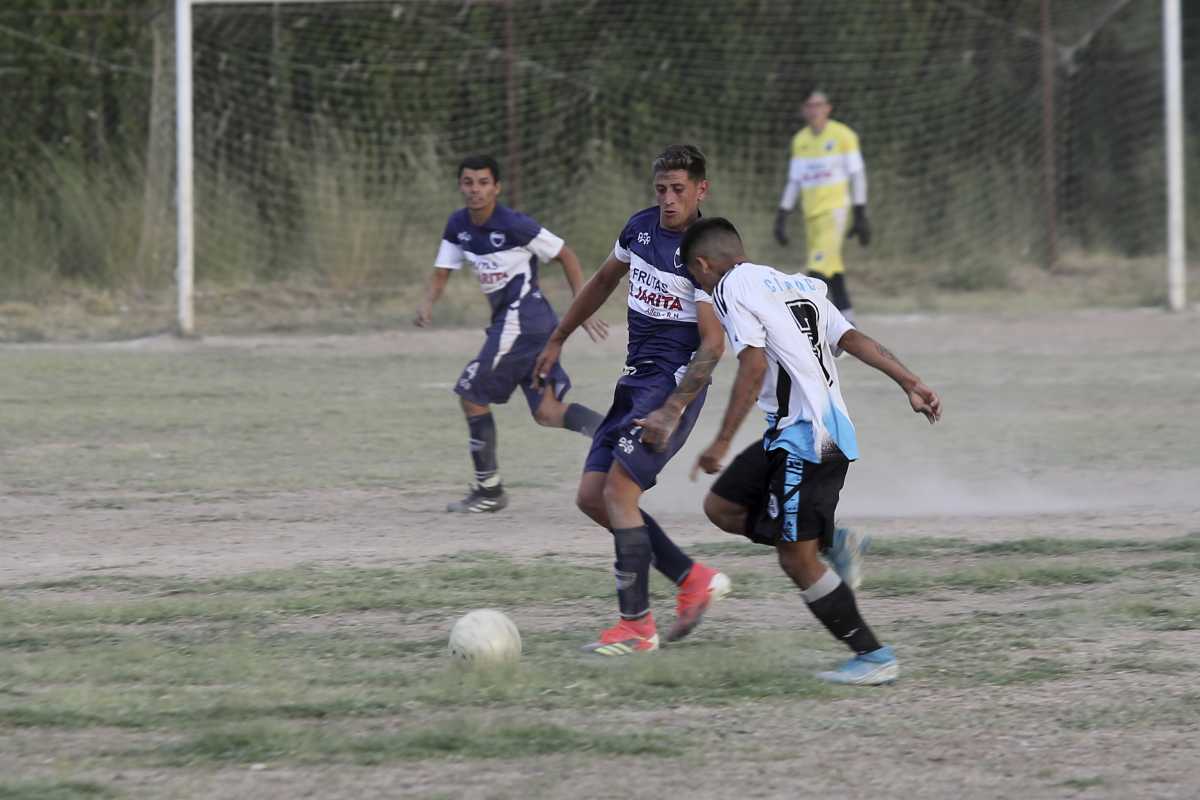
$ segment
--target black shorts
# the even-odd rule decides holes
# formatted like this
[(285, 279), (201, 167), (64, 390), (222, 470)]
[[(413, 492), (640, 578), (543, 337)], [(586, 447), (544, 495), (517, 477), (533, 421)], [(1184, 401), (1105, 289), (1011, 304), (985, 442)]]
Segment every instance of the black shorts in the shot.
[(837, 505), (850, 462), (842, 457), (817, 463), (802, 460), (781, 449), (766, 451), (760, 442), (755, 442), (742, 451), (722, 473), (710, 489), (717, 496), (748, 509), (745, 536), (753, 541), (772, 546), (778, 543), (819, 539), (823, 550), (832, 543)]

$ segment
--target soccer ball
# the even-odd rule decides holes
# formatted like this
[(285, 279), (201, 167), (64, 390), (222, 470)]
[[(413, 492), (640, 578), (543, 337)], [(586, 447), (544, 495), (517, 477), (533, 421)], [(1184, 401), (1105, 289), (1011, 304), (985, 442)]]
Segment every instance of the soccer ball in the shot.
[(476, 666), (492, 666), (505, 663), (513, 663), (519, 660), (522, 647), (519, 631), (511, 619), (502, 612), (492, 609), (479, 609), (468, 613), (456, 621), (450, 633), (448, 650), (452, 658)]

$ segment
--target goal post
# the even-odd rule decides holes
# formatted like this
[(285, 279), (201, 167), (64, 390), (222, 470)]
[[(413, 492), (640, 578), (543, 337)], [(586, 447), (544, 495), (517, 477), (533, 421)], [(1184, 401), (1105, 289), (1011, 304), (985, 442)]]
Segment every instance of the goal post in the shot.
[(195, 335), (194, 300), (194, 184), (192, 57), (192, 0), (175, 0), (175, 26), (176, 80), (175, 93), (176, 113), (177, 253), (176, 276), (176, 327), (178, 335), (186, 337)]
[(1171, 310), (1182, 311), (1187, 307), (1185, 244), (1186, 240), (1185, 203), (1184, 116), (1182, 25), (1180, 0), (1162, 0), (1163, 40), (1166, 149), (1167, 195), (1167, 271), (1168, 305)]
[[(770, 235), (804, 89), (820, 86), (832, 98), (833, 116), (859, 132), (869, 179), (868, 208), (876, 235), (869, 249), (847, 244), (846, 258), (857, 285), (889, 297), (917, 285), (950, 290), (1004, 290), (1017, 283), (1044, 280), (1043, 255), (1058, 253), (1054, 282), (1103, 267), (1125, 277), (1125, 297), (1178, 309), (1187, 307), (1185, 237), (1185, 161), (1180, 2), (1144, 3), (1119, 0), (913, 0), (900, 15), (891, 0), (863, 0), (817, 11), (793, 4), (683, 0), (667, 5), (621, 0), (593, 3), (553, 0), (175, 0), (175, 128), (177, 328), (182, 336), (196, 333), (195, 284), (222, 276), (289, 277), (297, 270), (339, 287), (410, 269), (409, 283), (424, 276), (447, 212), (456, 205), (452, 168), (463, 155), (486, 151), (500, 158), (508, 201), (566, 238), (588, 263), (607, 250), (628, 213), (652, 203), (645, 169), (661, 147), (674, 141), (695, 141), (709, 154), (713, 188), (705, 211), (732, 217), (758, 258), (793, 272), (805, 268), (803, 244), (779, 247)], [(674, 50), (641, 44), (662, 35), (664, 43), (699, 43)]]
[[(189, 337), (195, 335), (195, 249), (193, 73), (193, 9), (200, 5), (276, 5), (280, 0), (174, 0), (176, 71), (175, 95), (176, 99), (177, 262), (176, 267), (176, 329), (180, 336)], [(292, 4), (352, 2), (356, 0), (284, 0)]]

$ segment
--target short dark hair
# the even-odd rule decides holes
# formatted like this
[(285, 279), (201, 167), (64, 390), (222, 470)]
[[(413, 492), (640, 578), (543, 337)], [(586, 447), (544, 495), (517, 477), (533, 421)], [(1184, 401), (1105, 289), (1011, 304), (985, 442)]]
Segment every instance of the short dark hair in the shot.
[(475, 155), (464, 158), (460, 163), (457, 171), (457, 175), (460, 179), (465, 169), (478, 170), (487, 169), (491, 171), (493, 178), (496, 182), (500, 182), (501, 178), (499, 165), (495, 158), (489, 155)]
[(682, 263), (687, 267), (694, 256), (717, 257), (735, 257), (742, 254), (742, 240), (736, 228), (728, 219), (721, 217), (710, 217), (701, 219), (689, 226), (681, 240), (680, 255)]
[(688, 144), (676, 145), (669, 145), (662, 153), (657, 156), (652, 165), (652, 173), (656, 175), (662, 172), (677, 170), (685, 170), (691, 180), (698, 182), (706, 179), (706, 159), (704, 155), (696, 146)]

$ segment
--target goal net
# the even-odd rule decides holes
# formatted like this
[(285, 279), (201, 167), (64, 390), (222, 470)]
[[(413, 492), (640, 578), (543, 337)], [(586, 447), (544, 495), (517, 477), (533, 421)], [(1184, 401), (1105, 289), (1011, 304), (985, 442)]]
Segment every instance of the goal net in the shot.
[[(874, 240), (868, 250), (849, 243), (846, 256), (856, 287), (883, 297), (921, 286), (955, 290), (1002, 288), (1051, 262), (1063, 270), (1161, 255), (1164, 245), (1164, 151), (1160, 4), (1119, 0), (1053, 0), (1048, 27), (1039, 0), (865, 0), (852, 3), (787, 3), (758, 0), (643, 2), (636, 0), (422, 0), (360, 2), (206, 3), (194, 8), (195, 272), (200, 285), (232, 275), (313, 276), (336, 287), (423, 281), (448, 213), (459, 205), (453, 168), (465, 154), (493, 153), (504, 169), (505, 199), (571, 242), (588, 267), (600, 263), (630, 212), (652, 203), (648, 165), (661, 148), (672, 142), (695, 142), (709, 155), (712, 191), (705, 213), (729, 216), (742, 230), (752, 257), (792, 271), (804, 268), (803, 226), (793, 218), (791, 246), (779, 247), (770, 234), (805, 91), (820, 86), (834, 103), (833, 116), (859, 132), (867, 169)], [(156, 152), (172, 152), (170, 101), (160, 97)]]

